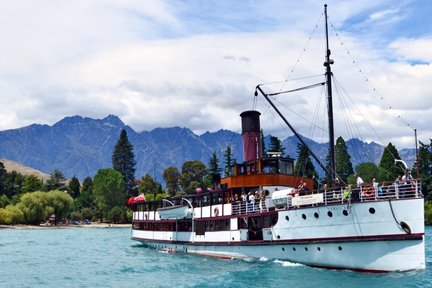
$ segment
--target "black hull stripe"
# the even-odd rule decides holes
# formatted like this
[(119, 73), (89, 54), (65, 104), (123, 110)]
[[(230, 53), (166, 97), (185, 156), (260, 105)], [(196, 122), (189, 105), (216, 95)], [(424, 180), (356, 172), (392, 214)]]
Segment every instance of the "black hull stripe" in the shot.
[(293, 245), (300, 244), (341, 243), (372, 242), (370, 241), (406, 241), (423, 240), (424, 233), (419, 233), (415, 234), (407, 234), (385, 235), (363, 236), (348, 237), (328, 238), (302, 239), (279, 240), (267, 241), (259, 240), (261, 241), (253, 241), (231, 242), (198, 242), (180, 241), (164, 240), (148, 239), (133, 237), (130, 239), (142, 242), (148, 242), (170, 244), (175, 244), (199, 246), (243, 246), (266, 245)]

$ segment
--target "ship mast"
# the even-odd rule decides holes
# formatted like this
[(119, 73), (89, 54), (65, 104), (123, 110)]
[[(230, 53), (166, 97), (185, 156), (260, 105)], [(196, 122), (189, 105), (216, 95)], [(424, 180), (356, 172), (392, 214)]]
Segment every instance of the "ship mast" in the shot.
[(328, 172), (331, 174), (328, 177), (331, 185), (336, 178), (335, 154), (334, 147), (335, 146), (334, 141), (334, 133), (333, 112), (332, 93), (331, 76), (332, 78), (331, 66), (334, 62), (330, 57), (331, 52), (329, 48), (328, 26), (327, 15), (327, 4), (325, 4), (324, 7), (325, 24), (326, 44), (326, 56), (324, 64), (326, 68), (326, 74), (325, 72), (326, 77), (327, 95), (328, 114), (329, 136), (329, 166)]
[[(333, 107), (332, 100), (332, 93), (331, 78), (332, 74), (330, 66), (334, 61), (330, 57), (331, 52), (329, 48), (327, 15), (327, 4), (324, 5), (326, 40), (326, 58), (324, 64), (326, 68), (326, 81), (299, 88), (286, 91), (281, 91), (274, 93), (265, 93), (261, 86), (265, 84), (261, 84), (257, 85), (255, 91), (255, 96), (258, 96), (258, 92), (260, 92), (295, 135), (298, 139), (307, 149), (318, 164), (325, 172), (329, 180), (331, 185), (336, 178), (335, 160), (334, 141)], [(328, 110), (329, 132), (329, 165), (326, 167), (305, 142), (299, 134), (295, 130), (270, 99), (269, 96), (275, 96), (280, 94), (293, 92), (313, 88), (322, 85), (327, 85), (327, 100)]]

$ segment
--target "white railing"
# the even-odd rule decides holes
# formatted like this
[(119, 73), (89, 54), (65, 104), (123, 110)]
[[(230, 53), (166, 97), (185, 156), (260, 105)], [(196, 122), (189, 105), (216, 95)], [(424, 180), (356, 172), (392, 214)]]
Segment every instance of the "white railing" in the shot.
[[(395, 199), (402, 199), (423, 197), (421, 190), (421, 184), (420, 180), (414, 180), (410, 184), (404, 183), (386, 183), (374, 187), (371, 185), (366, 185), (363, 187), (357, 188), (344, 187), (346, 188), (328, 189), (322, 189), (311, 191), (310, 194), (323, 193), (323, 202), (315, 205), (320, 205), (337, 204), (373, 201), (383, 201)], [(267, 208), (264, 201), (240, 201), (236, 202), (232, 202), (232, 214), (235, 215), (257, 213), (267, 211)], [(287, 196), (287, 204), (278, 208), (281, 209), (294, 208), (291, 204), (291, 198)]]

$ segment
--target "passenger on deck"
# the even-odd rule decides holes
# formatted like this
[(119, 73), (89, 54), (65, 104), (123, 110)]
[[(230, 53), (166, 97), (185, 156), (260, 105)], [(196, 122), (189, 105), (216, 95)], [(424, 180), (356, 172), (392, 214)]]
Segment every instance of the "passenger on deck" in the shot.
[(378, 191), (379, 186), (377, 181), (376, 183), (376, 178), (373, 178), (372, 181), (372, 185), (374, 189), (375, 193), (379, 192)]
[(247, 196), (245, 192), (243, 192), (241, 196), (242, 202), (246, 202), (247, 200)]
[(364, 182), (360, 176), (358, 175), (355, 176), (356, 180), (356, 183), (358, 188), (362, 188), (364, 184)]
[(412, 174), (411, 176), (411, 171), (408, 170), (406, 179), (407, 183), (407, 184), (411, 184), (413, 181), (414, 180)]
[(341, 190), (342, 186), (338, 178), (337, 177), (334, 181), (333, 185), (332, 189), (333, 187), (333, 199), (339, 199), (341, 195)]
[(304, 182), (301, 180), (297, 190), (298, 194), (301, 195), (307, 194), (307, 193), (309, 190), (307, 186), (306, 182)]

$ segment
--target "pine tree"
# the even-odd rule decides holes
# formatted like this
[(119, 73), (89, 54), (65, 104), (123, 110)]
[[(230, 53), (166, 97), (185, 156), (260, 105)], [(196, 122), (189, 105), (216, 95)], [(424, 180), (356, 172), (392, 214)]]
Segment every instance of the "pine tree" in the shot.
[(68, 187), (69, 185), (69, 190), (71, 195), (73, 198), (77, 198), (79, 196), (80, 192), (80, 183), (77, 177), (73, 176), (70, 181)]
[(206, 178), (206, 184), (209, 185), (213, 186), (216, 182), (220, 182), (221, 175), (221, 170), (219, 167), (219, 160), (215, 152), (213, 152), (208, 164), (208, 170), (207, 168), (208, 174)]
[(399, 176), (405, 174), (405, 169), (403, 165), (399, 162), (395, 163), (395, 159), (401, 159), (396, 148), (392, 143), (389, 143), (384, 149), (379, 165), (380, 169), (380, 175), (379, 179), (383, 181), (391, 181), (395, 180)]
[(125, 193), (130, 194), (135, 176), (135, 167), (136, 163), (134, 158), (133, 145), (128, 141), (127, 133), (124, 128), (121, 132), (119, 139), (114, 149), (112, 156), (112, 164), (114, 169), (121, 173), (124, 179), (125, 189), (124, 188)]
[(4, 194), (5, 192), (5, 186), (4, 184), (7, 172), (4, 166), (3, 162), (0, 162), (0, 195)]
[(338, 137), (335, 144), (336, 172), (342, 182), (346, 183), (347, 181), (348, 176), (352, 175), (354, 173), (352, 164), (350, 160), (350, 156), (345, 142), (343, 138), (342, 137)]
[(224, 160), (225, 167), (225, 171), (224, 169), (225, 176), (230, 176), (231, 174), (231, 166), (233, 161), (232, 157), (233, 158), (231, 147), (231, 145), (228, 145), (224, 152), (224, 156), (225, 162)]
[(270, 139), (270, 143), (268, 148), (268, 152), (279, 152), (282, 154), (279, 156), (283, 156), (285, 152), (285, 148), (282, 146), (282, 142), (281, 141), (278, 137), (274, 136), (271, 136)]
[[(429, 192), (432, 191), (432, 139), (430, 139), (430, 144), (428, 145), (420, 142), (418, 153), (418, 163), (416, 163), (413, 169), (415, 174), (416, 178), (421, 178), (422, 190), (423, 193), (428, 200), (432, 200), (432, 193)], [(417, 167), (420, 173), (417, 176)]]
[(64, 187), (66, 178), (65, 178), (63, 173), (60, 170), (56, 169), (50, 174), (50, 178), (47, 181), (45, 186), (45, 190), (48, 191), (50, 191), (62, 188)]
[(299, 176), (300, 177), (305, 177), (314, 179), (318, 179), (318, 173), (317, 173), (313, 164), (310, 158), (310, 153), (306, 146), (300, 143), (299, 143), (297, 147), (297, 151), (298, 155), (294, 170), (295, 175)]

